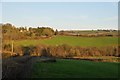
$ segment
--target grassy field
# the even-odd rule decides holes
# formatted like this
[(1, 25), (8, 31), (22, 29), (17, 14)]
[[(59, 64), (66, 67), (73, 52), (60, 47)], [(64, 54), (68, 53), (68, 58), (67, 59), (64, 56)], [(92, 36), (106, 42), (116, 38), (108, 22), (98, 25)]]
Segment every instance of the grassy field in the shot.
[(82, 37), (68, 36), (55, 36), (50, 39), (46, 39), (36, 40), (25, 40), (15, 41), (14, 44), (17, 45), (25, 45), (23, 46), (36, 45), (40, 44), (49, 45), (54, 45), (52, 46), (57, 45), (67, 44), (73, 46), (74, 46), (89, 47), (87, 46), (92, 47), (90, 46), (94, 47), (98, 47), (109, 46), (116, 46), (118, 43), (118, 38), (116, 37)]
[(78, 60), (72, 60), (58, 59), (57, 62), (53, 63), (36, 63), (34, 66), (32, 74), (32, 78), (117, 78), (118, 76), (118, 63), (114, 63), (102, 62), (94, 62), (90, 61)]

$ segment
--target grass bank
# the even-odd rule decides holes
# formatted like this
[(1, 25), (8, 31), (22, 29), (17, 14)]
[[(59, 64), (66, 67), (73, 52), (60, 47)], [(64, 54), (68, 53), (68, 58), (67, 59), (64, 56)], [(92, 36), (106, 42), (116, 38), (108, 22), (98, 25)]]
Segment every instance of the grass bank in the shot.
[(36, 63), (33, 68), (32, 78), (117, 78), (118, 76), (118, 63), (101, 62), (86, 61), (82, 60), (73, 60), (57, 59), (57, 62), (53, 63)]

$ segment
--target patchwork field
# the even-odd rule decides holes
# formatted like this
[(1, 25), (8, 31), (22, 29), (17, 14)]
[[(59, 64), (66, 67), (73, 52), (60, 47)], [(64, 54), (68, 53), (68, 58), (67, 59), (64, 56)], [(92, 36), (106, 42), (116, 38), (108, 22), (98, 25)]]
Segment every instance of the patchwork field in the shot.
[(118, 63), (101, 62), (83, 61), (85, 60), (75, 60), (61, 59), (57, 59), (57, 62), (49, 63), (51, 62), (43, 63), (44, 62), (40, 63), (36, 63), (33, 68), (32, 74), (32, 78), (117, 78), (118, 76)]
[(46, 45), (51, 45), (55, 46), (63, 44), (67, 44), (71, 46), (75, 46), (88, 47), (101, 47), (105, 46), (103, 47), (108, 46), (116, 46), (118, 43), (118, 38), (116, 37), (82, 37), (68, 36), (54, 36), (54, 37), (47, 39), (33, 40), (20, 40), (14, 41), (15, 46), (18, 45), (28, 46), (33, 45), (37, 45), (41, 44)]

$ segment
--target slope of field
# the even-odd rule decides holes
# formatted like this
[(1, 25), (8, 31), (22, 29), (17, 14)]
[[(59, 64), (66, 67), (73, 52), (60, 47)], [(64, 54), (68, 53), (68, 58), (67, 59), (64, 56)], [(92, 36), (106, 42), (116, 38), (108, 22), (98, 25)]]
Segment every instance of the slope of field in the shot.
[(32, 74), (32, 78), (117, 78), (118, 76), (118, 63), (114, 63), (100, 62), (85, 61), (83, 60), (72, 60), (58, 59), (57, 62), (53, 63), (36, 63), (34, 66)]
[(88, 46), (92, 47), (90, 46), (95, 47), (110, 46), (116, 46), (118, 43), (118, 38), (116, 37), (82, 37), (68, 36), (55, 36), (53, 37), (48, 39), (34, 40), (25, 40), (15, 41), (14, 44), (17, 45), (25, 45), (23, 46), (36, 45), (40, 44), (49, 45), (58, 45), (67, 44), (73, 46), (77, 46), (88, 47)]

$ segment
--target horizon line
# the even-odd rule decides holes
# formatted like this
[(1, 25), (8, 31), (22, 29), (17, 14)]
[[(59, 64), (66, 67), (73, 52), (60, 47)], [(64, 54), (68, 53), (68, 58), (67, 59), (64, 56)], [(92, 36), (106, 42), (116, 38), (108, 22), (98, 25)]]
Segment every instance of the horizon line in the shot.
[(15, 27), (17, 28), (24, 27), (25, 28), (26, 27), (28, 30), (30, 27), (33, 28), (44, 27), (48, 27), (53, 29), (54, 30), (58, 29), (56, 30), (60, 31), (64, 30), (63, 31), (65, 30), (66, 31), (72, 30), (70, 31), (74, 30), (72, 31), (76, 30), (74, 31), (79, 30), (83, 31), (86, 30), (120, 30), (117, 28), (118, 29), (108, 28), (110, 29), (106, 28), (102, 28), (92, 29), (79, 29), (81, 28), (77, 29), (62, 29), (56, 28), (49, 26), (36, 26), (38, 27), (33, 26), (17, 26), (14, 24), (8, 22), (6, 23), (0, 23), (1, 24), (10, 24)]

